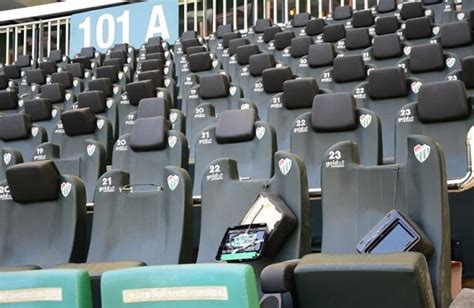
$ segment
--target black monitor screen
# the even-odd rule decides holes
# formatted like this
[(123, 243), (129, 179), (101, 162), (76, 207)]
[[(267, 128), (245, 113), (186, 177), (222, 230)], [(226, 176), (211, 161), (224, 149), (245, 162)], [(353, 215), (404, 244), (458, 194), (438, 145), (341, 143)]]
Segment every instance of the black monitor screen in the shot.
[(406, 250), (406, 248), (417, 239), (410, 233), (401, 225), (398, 222), (386, 235), (383, 239), (374, 246), (370, 252), (373, 253), (381, 253), (402, 252)]

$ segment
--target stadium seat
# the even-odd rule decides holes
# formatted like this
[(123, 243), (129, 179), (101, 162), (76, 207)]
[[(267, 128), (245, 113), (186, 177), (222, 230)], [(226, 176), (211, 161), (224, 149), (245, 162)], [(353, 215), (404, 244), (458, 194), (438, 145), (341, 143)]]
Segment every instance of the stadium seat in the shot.
[(292, 20), (290, 23), (287, 27), (286, 31), (291, 30), (295, 35), (297, 37), (301, 35), (305, 35), (305, 29), (307, 24), (312, 18), (312, 17), (309, 13), (305, 12), (301, 13), (299, 13), (294, 15)]
[(249, 39), (239, 37), (234, 39), (229, 40), (227, 48), (224, 49), (220, 58), (220, 60), (222, 64), (223, 70), (227, 72), (232, 78), (234, 74), (229, 71), (229, 62), (233, 60), (235, 64), (236, 58), (235, 56), (232, 60), (231, 57), (235, 55), (237, 51), (237, 48), (244, 45), (249, 45), (250, 43)]
[(72, 73), (67, 71), (65, 71), (61, 72), (53, 73), (49, 79), (50, 79), (50, 83), (58, 83), (63, 84), (64, 87), (66, 92), (70, 92), (74, 95), (76, 95), (80, 93), (84, 90), (84, 85), (81, 79), (77, 78), (74, 77)]
[(44, 61), (39, 63), (39, 68), (45, 71), (47, 75), (51, 75), (54, 73), (58, 71), (58, 70), (57, 66), (55, 62), (48, 61)]
[[(301, 307), (344, 307), (349, 306), (372, 307), (436, 307), (448, 307), (451, 300), (451, 286), (449, 212), (443, 154), (440, 146), (428, 137), (417, 135), (408, 137), (407, 146), (408, 158), (406, 163), (387, 166), (361, 166), (357, 145), (349, 141), (340, 142), (330, 148), (323, 161), (322, 176), (323, 236), (321, 254), (311, 254), (304, 257), (293, 270), (287, 267), (275, 265), (265, 269), (262, 274), (262, 288), (266, 293), (281, 292), (281, 284), (274, 284), (267, 278), (280, 276), (284, 271), (286, 280), (290, 280), (293, 272), (294, 284), (293, 293)], [(397, 209), (412, 219), (424, 232), (433, 244), (434, 251), (428, 258), (419, 252), (399, 252), (380, 254), (357, 254), (356, 247), (367, 232), (392, 209)]]
[(273, 54), (261, 53), (252, 55), (248, 59), (248, 64), (241, 67), (240, 75), (236, 80), (236, 81), (240, 86), (243, 92), (243, 96), (251, 100), (253, 99), (255, 84), (262, 76), (264, 70), (268, 68), (272, 68), (276, 65)]
[(293, 72), (296, 72), (302, 58), (308, 55), (309, 49), (314, 42), (312, 38), (308, 36), (301, 36), (291, 40), (291, 46), (287, 47), (288, 51), (284, 50), (283, 55), (284, 60), (282, 61), (285, 63), (291, 68)]
[(106, 171), (106, 166), (111, 160), (113, 140), (113, 132), (112, 125), (109, 119), (101, 116), (95, 115), (92, 109), (90, 107), (61, 112), (61, 121), (57, 122), (51, 141), (38, 145), (33, 160), (53, 160), (55, 164), (62, 173), (75, 175), (79, 177), (83, 180), (87, 194), (87, 201), (92, 203), (94, 189), (97, 179)]
[(296, 71), (295, 70), (295, 74), (302, 76), (316, 78), (314, 79), (318, 80), (323, 72), (327, 70), (333, 66), (334, 59), (337, 55), (334, 45), (330, 43), (318, 43), (310, 46), (308, 51), (308, 55), (301, 58)]
[(440, 42), (443, 48), (447, 52), (453, 53), (461, 59), (474, 54), (474, 47), (472, 39), (471, 28), (470, 23), (466, 20), (462, 21), (450, 23), (445, 24), (440, 27)]
[(403, 2), (400, 9), (399, 14), (400, 18), (405, 21), (414, 18), (426, 16), (429, 16), (431, 13), (427, 11), (422, 2)]
[(337, 6), (333, 9), (333, 13), (327, 16), (325, 21), (329, 24), (340, 24), (346, 26), (346, 25), (350, 26), (351, 24), (351, 20), (353, 13), (352, 7), (348, 5), (343, 5), (345, 6)]
[(186, 138), (180, 131), (170, 130), (170, 122), (160, 115), (153, 117), (146, 117), (135, 120), (131, 133), (121, 136), (116, 142), (113, 149), (113, 154), (112, 169), (117, 170), (122, 170), (130, 173), (130, 183), (134, 185), (147, 185), (164, 186), (163, 180), (164, 166), (175, 166), (187, 169), (188, 165), (188, 146)]
[(13, 64), (11, 65), (6, 65), (1, 68), (3, 68), (3, 72), (9, 79), (13, 84), (19, 84), (21, 81), (21, 79), (25, 73), (20, 70), (22, 69), (18, 66)]
[(127, 79), (123, 72), (119, 71), (115, 65), (103, 65), (105, 66), (98, 67), (95, 71), (95, 76), (92, 77), (92, 79), (97, 78), (95, 79), (104, 78), (110, 78), (112, 83), (118, 85), (121, 89), (123, 91), (126, 89)]
[(111, 270), (148, 265), (157, 265), (187, 263), (191, 262), (192, 210), (191, 180), (186, 171), (180, 168), (168, 166), (164, 168), (163, 177), (163, 186), (152, 186), (144, 187), (130, 182), (129, 174), (121, 170), (112, 170), (103, 175), (97, 183), (94, 200), (94, 212), (91, 235), (91, 240), (86, 263), (73, 263), (57, 265), (57, 268), (85, 269), (91, 277), (93, 300), (96, 307), (100, 300), (100, 281), (103, 273)]
[(32, 69), (36, 69), (38, 64), (36, 60), (32, 58), (33, 57), (29, 54), (24, 54), (26, 55), (18, 55), (13, 63), (20, 68), (22, 72)]
[(276, 34), (282, 32), (282, 30), (279, 26), (275, 25), (273, 25), (273, 26), (265, 28), (263, 35), (259, 36), (258, 41), (257, 39), (257, 44), (261, 50), (266, 51), (268, 51), (268, 49), (270, 42), (274, 40)]
[(268, 18), (263, 18), (261, 19), (257, 19), (252, 27), (249, 28), (246, 39), (247, 38), (252, 44), (256, 44), (258, 40), (262, 40), (262, 37), (264, 32), (266, 28), (274, 26), (273, 25), (272, 19)]
[(371, 10), (360, 10), (353, 12), (353, 14), (351, 24), (353, 28), (368, 28), (373, 26), (375, 22), (375, 20)]
[(93, 68), (97, 68), (97, 67), (102, 65), (103, 57), (103, 55), (92, 46), (90, 47), (83, 47), (78, 54), (75, 55), (74, 59), (72, 59), (72, 62), (76, 61), (79, 59), (86, 59), (91, 63), (91, 67)]
[(396, 16), (386, 16), (382, 17), (379, 17), (375, 22), (375, 34), (378, 35), (383, 35), (388, 34), (395, 33), (399, 30), (401, 26), (400, 22)]
[(356, 99), (358, 106), (371, 110), (380, 117), (382, 126), (383, 152), (384, 157), (388, 162), (392, 162), (394, 157), (395, 135), (395, 122), (398, 116), (398, 110), (403, 106), (414, 101), (420, 86), (419, 82), (407, 78), (402, 69), (398, 67), (390, 67), (386, 68), (375, 69), (371, 71), (368, 78), (368, 82), (358, 85), (353, 94)]
[(60, 68), (64, 68), (66, 64), (68, 64), (70, 61), (69, 57), (63, 53), (60, 49), (55, 49), (57, 50), (52, 50), (49, 52), (49, 56), (44, 59), (47, 61), (55, 62), (58, 67)]
[(439, 27), (434, 25), (431, 17), (427, 16), (422, 16), (424, 17), (419, 17), (410, 19), (405, 22), (403, 30), (398, 34), (401, 34), (401, 38), (405, 39), (409, 43), (412, 45), (422, 45), (430, 43), (439, 33)]
[(59, 120), (61, 111), (58, 107), (54, 107), (49, 99), (41, 98), (37, 98), (33, 99), (24, 101), (24, 113), (30, 116), (33, 124), (37, 126), (45, 129), (47, 133), (47, 137), (44, 141), (48, 140), (52, 140), (53, 132), (56, 126), (56, 124)]
[(392, 14), (398, 9), (397, 6), (397, 0), (380, 0), (375, 7), (375, 9), (378, 15), (380, 16), (384, 16), (384, 14)]
[(84, 185), (77, 177), (60, 174), (54, 164), (50, 161), (21, 163), (6, 170), (6, 180), (0, 184), (2, 195), (0, 209), (1, 213), (0, 218), (3, 231), (0, 234), (0, 241), (3, 248), (3, 252), (0, 258), (1, 271), (12, 271), (51, 267), (58, 263), (71, 262), (80, 262), (85, 258), (86, 220), (86, 198)]
[(230, 110), (222, 112), (216, 125), (208, 127), (201, 131), (195, 145), (195, 153), (194, 158), (195, 166), (193, 195), (200, 195), (201, 191), (201, 182), (208, 169), (210, 163), (217, 159), (227, 157), (234, 159), (239, 163), (240, 177), (254, 180), (261, 179), (267, 179), (271, 177), (273, 173), (273, 156), (276, 150), (276, 138), (274, 129), (268, 123), (257, 120), (257, 114), (255, 110), (251, 109), (245, 110)]
[(92, 308), (90, 283), (88, 274), (84, 271), (76, 270), (63, 270), (49, 269), (51, 270), (31, 271), (21, 271), (8, 273), (6, 272), (0, 273), (0, 293), (2, 297), (0, 304), (5, 305), (10, 305), (14, 307), (47, 307), (70, 308)]
[(52, 83), (50, 84), (45, 84), (40, 87), (40, 91), (39, 98), (49, 99), (53, 105), (57, 107), (61, 110), (71, 110), (74, 100), (74, 96), (72, 92), (66, 92), (64, 85), (60, 83)]
[(18, 93), (19, 97), (23, 100), (27, 99), (31, 99), (39, 95), (40, 89), (42, 85), (46, 84), (47, 79), (46, 72), (40, 69), (35, 69), (33, 70), (29, 70), (25, 72), (26, 77), (23, 77), (20, 84), (18, 84)]
[(369, 32), (369, 28), (354, 28), (352, 29), (347, 29), (345, 38), (340, 41), (336, 44), (336, 49), (340, 54), (344, 55), (348, 55), (355, 54), (359, 55), (363, 50), (372, 46), (372, 41), (373, 39)]
[(10, 89), (10, 87), (9, 87), (5, 90), (0, 90), (0, 114), (4, 115), (5, 114), (17, 113), (21, 110), (23, 106), (20, 106), (21, 104), (17, 94), (16, 90)]
[(335, 57), (333, 64), (333, 68), (327, 70), (322, 73), (319, 82), (320, 86), (337, 93), (344, 92), (352, 92), (355, 86), (363, 82), (367, 79), (367, 73), (369, 69), (374, 68), (365, 64), (361, 55), (346, 55), (348, 56)]
[(233, 32), (233, 28), (232, 24), (228, 24), (224, 25), (218, 25), (216, 33), (212, 33), (209, 37), (208, 44), (209, 48), (212, 53), (216, 53), (217, 49), (219, 43), (222, 43), (222, 39), (225, 34)]
[(377, 67), (385, 67), (396, 66), (400, 60), (401, 61), (403, 57), (411, 51), (411, 47), (405, 46), (400, 39), (399, 35), (392, 33), (394, 34), (376, 35), (373, 41), (373, 46), (364, 51), (362, 54), (363, 57), (366, 62)]
[[(244, 45), (241, 45), (236, 48), (234, 54), (230, 56), (227, 69), (225, 70), (229, 76), (231, 80), (235, 81), (236, 83), (240, 85), (239, 83), (240, 79), (239, 79), (243, 67), (249, 64), (250, 59), (249, 58), (253, 55), (257, 55), (261, 52), (258, 46), (254, 44), (248, 44)], [(231, 41), (232, 44), (235, 40)]]
[(277, 62), (286, 63), (286, 58), (290, 57), (290, 52), (288, 47), (290, 47), (292, 39), (295, 38), (295, 33), (287, 31), (282, 31), (284, 32), (279, 32), (274, 35), (274, 40), (268, 43), (267, 51), (273, 54)]
[(451, 0), (421, 0), (426, 9), (430, 12), (429, 16), (433, 17), (437, 24), (443, 24), (451, 22), (456, 20), (456, 5), (455, 1)]
[[(158, 266), (111, 271), (105, 274), (102, 281), (102, 308), (124, 308), (133, 305), (148, 304), (153, 307), (170, 307), (197, 308), (201, 307), (212, 308), (222, 307), (235, 308), (252, 308), (259, 307), (259, 298), (258, 288), (254, 271), (250, 266), (238, 264), (197, 264), (199, 265)], [(160, 294), (166, 294), (165, 298)]]
[(366, 109), (357, 109), (353, 96), (348, 93), (318, 94), (314, 98), (311, 111), (300, 115), (294, 120), (291, 132), (291, 152), (299, 156), (307, 167), (309, 189), (315, 191), (321, 188), (320, 174), (323, 158), (328, 148), (340, 141), (349, 140), (356, 142), (359, 146), (362, 165), (379, 165), (382, 161), (382, 145), (381, 124), (379, 118), (373, 111)]
[(324, 26), (326, 26), (326, 21), (322, 18), (316, 18), (309, 20), (306, 24), (305, 31), (304, 29), (304, 34), (313, 38), (313, 40), (316, 40), (318, 36), (322, 35), (324, 30)]
[(313, 78), (299, 78), (301, 79), (288, 80), (283, 83), (283, 92), (275, 94), (268, 109), (268, 121), (275, 129), (277, 137), (277, 146), (278, 150), (286, 150), (290, 149), (290, 136), (294, 121), (298, 116), (311, 110), (313, 99), (316, 95), (328, 92), (325, 90), (319, 89), (317, 81)]

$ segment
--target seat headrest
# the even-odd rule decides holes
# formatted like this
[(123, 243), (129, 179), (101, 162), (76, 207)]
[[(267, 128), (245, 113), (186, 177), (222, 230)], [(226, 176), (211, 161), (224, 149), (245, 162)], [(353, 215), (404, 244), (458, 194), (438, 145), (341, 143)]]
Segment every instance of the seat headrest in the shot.
[(65, 111), (61, 113), (61, 119), (62, 123), (65, 133), (69, 136), (73, 136), (89, 134), (94, 134), (96, 127), (96, 118), (94, 114), (90, 108), (77, 108), (79, 109)]
[(149, 59), (147, 60), (142, 60), (140, 64), (140, 70), (143, 72), (153, 70), (159, 70), (163, 69), (164, 65), (163, 61), (158, 59)]
[(401, 57), (403, 53), (403, 47), (400, 38), (397, 34), (393, 33), (391, 34), (379, 35), (375, 36), (373, 44), (372, 53), (373, 57), (378, 60), (385, 59)]
[(357, 126), (356, 109), (356, 104), (353, 96), (349, 93), (333, 93), (329, 94), (323, 94), (315, 96), (312, 104), (311, 123), (313, 130), (317, 132), (337, 132), (354, 130)]
[(350, 6), (346, 5), (347, 6), (338, 6), (334, 9), (334, 13), (333, 16), (334, 20), (342, 20), (350, 18), (352, 15), (352, 9)]
[(414, 40), (424, 38), (428, 38), (432, 36), (432, 19), (427, 16), (422, 17), (414, 18), (405, 21), (405, 28), (403, 31), (404, 37), (408, 40)]
[(378, 14), (379, 13), (386, 13), (388, 12), (395, 11), (397, 7), (397, 0), (379, 0), (378, 5), (376, 6)]
[(428, 5), (440, 3), (444, 0), (422, 0), (422, 2), (424, 5)]
[(238, 39), (234, 39), (229, 42), (228, 54), (230, 55), (234, 55), (237, 51), (237, 48), (241, 46), (250, 44), (250, 43), (247, 39), (243, 38), (236, 38)]
[(196, 31), (192, 30), (188, 30), (188, 31), (183, 32), (181, 36), (181, 41), (185, 39), (193, 38), (197, 38), (198, 35)]
[(164, 76), (162, 70), (152, 70), (150, 71), (142, 72), (137, 75), (137, 77), (138, 81), (151, 80), (152, 83), (155, 88), (158, 87), (164, 87)]
[(266, 28), (272, 26), (272, 20), (268, 18), (264, 18), (266, 19), (257, 19), (253, 28), (253, 31), (256, 33), (263, 33)]
[(332, 66), (336, 55), (335, 49), (333, 44), (329, 43), (321, 43), (319, 44), (315, 44), (309, 47), (308, 56), (308, 65), (313, 68), (329, 66)]
[(227, 33), (223, 35), (222, 40), (222, 45), (224, 49), (229, 47), (229, 42), (234, 39), (241, 38), (241, 33), (239, 32), (234, 32), (230, 33)]
[(31, 66), (31, 62), (32, 58), (31, 55), (27, 54), (29, 55), (19, 55), (18, 54), (17, 59), (14, 64), (20, 67), (27, 67)]
[(127, 96), (129, 101), (132, 106), (138, 106), (140, 100), (144, 98), (155, 97), (156, 95), (156, 89), (151, 80), (143, 80), (145, 81), (140, 81), (128, 83), (126, 87)]
[(385, 17), (380, 17), (376, 20), (375, 25), (375, 31), (377, 35), (382, 35), (394, 33), (400, 28), (400, 23), (397, 17), (395, 16), (383, 16)]
[(288, 80), (283, 83), (283, 104), (285, 108), (290, 109), (307, 108), (311, 108), (313, 102), (313, 98), (319, 93), (319, 88), (317, 83), (314, 78), (299, 78), (301, 79)]
[(8, 76), (9, 79), (17, 79), (21, 77), (21, 69), (19, 66), (12, 64), (14, 65), (5, 65), (3, 68), (4, 74)]
[(304, 12), (302, 13), (301, 13), (294, 15), (293, 20), (293, 27), (302, 27), (306, 26), (307, 22), (311, 19), (311, 15), (308, 13)]
[(17, 109), (18, 107), (18, 96), (16, 91), (12, 90), (1, 90), (0, 93), (0, 110), (4, 110)]
[(103, 66), (115, 66), (117, 69), (117, 71), (121, 71), (123, 70), (123, 66), (125, 63), (126, 62), (122, 59), (116, 58), (111, 58), (103, 61)]
[(443, 24), (440, 29), (441, 45), (445, 48), (450, 48), (471, 45), (472, 43), (471, 26), (467, 20), (456, 22), (451, 23)]
[(353, 81), (362, 80), (366, 78), (366, 71), (365, 64), (361, 55), (347, 55), (345, 56), (337, 57), (334, 59), (333, 72), (333, 77), (334, 81), (339, 82), (349, 82)]
[(369, 32), (368, 28), (356, 28), (354, 29), (348, 29), (346, 33), (346, 49), (351, 50), (361, 49), (369, 47), (372, 45), (372, 38)]
[(183, 53), (186, 54), (188, 48), (197, 46), (201, 46), (201, 45), (200, 41), (196, 38), (191, 38), (187, 39), (183, 39), (181, 42), (182, 48)]
[(145, 53), (149, 53), (164, 52), (164, 49), (161, 43), (157, 44), (146, 44), (145, 47)]
[(114, 44), (112, 48), (111, 47), (111, 51), (121, 51), (125, 53), (129, 52), (128, 51), (128, 47), (129, 47), (128, 43), (121, 43), (117, 44)]
[(220, 74), (209, 74), (211, 75), (200, 76), (200, 83), (199, 94), (202, 99), (213, 99), (218, 98), (225, 97), (229, 96), (229, 90), (230, 86), (227, 76)]
[(64, 85), (58, 83), (54, 83), (52, 84), (46, 84), (41, 86), (40, 97), (49, 99), (53, 104), (56, 103), (61, 103), (64, 101), (65, 95), (65, 90)]
[(314, 43), (312, 38), (308, 36), (299, 36), (301, 37), (294, 38), (291, 40), (291, 44), (290, 53), (293, 58), (299, 58), (304, 56), (308, 54), (309, 48), (313, 43)]
[(90, 108), (90, 110), (94, 113), (103, 113), (107, 110), (106, 103), (106, 97), (103, 91), (87, 91), (87, 92), (83, 92), (78, 94), (77, 96), (78, 104), (78, 108)]
[(109, 78), (113, 84), (114, 83), (118, 80), (118, 70), (116, 66), (114, 65), (109, 65), (111, 66), (106, 66), (98, 67), (96, 70), (96, 78)]
[(96, 53), (95, 47), (84, 47), (82, 48), (81, 49), (80, 54), (82, 57), (90, 59), (95, 57), (95, 51)]
[(238, 46), (236, 53), (237, 57), (237, 61), (239, 65), (245, 65), (249, 64), (249, 58), (253, 55), (259, 54), (260, 50), (258, 46), (253, 44), (248, 45)]
[(58, 199), (60, 187), (60, 175), (58, 169), (52, 161), (48, 160), (44, 161), (39, 161), (23, 163), (15, 165), (7, 169), (5, 174), (7, 182), (9, 186), (11, 195), (13, 200), (18, 203), (28, 203), (54, 201)]
[(305, 31), (306, 35), (311, 36), (319, 35), (323, 33), (324, 26), (326, 25), (325, 20), (321, 18), (317, 18), (310, 20), (307, 22)]
[(52, 50), (49, 55), (48, 60), (57, 63), (62, 61), (63, 54), (61, 50)]
[(387, 99), (401, 97), (406, 97), (408, 94), (408, 89), (406, 77), (403, 69), (399, 67), (389, 67), (383, 68), (375, 69), (371, 71), (368, 77), (368, 93), (370, 98), (375, 100), (380, 99)]
[(458, 80), (451, 81), (443, 81), (423, 84), (420, 88), (418, 95), (417, 113), (420, 121), (426, 123), (451, 121), (462, 120), (468, 118), (471, 112), (471, 105), (469, 102), (464, 84)]
[(273, 54), (262, 53), (261, 54), (257, 54), (249, 56), (249, 73), (254, 77), (256, 77), (261, 76), (264, 70), (275, 67), (275, 60)]
[(3, 90), (9, 87), (9, 80), (7, 75), (3, 73), (0, 73), (0, 90)]
[(37, 84), (42, 85), (46, 83), (46, 73), (44, 70), (40, 69), (34, 69), (32, 70), (28, 70), (25, 72), (26, 76), (27, 83), (31, 85), (32, 84)]
[(73, 81), (74, 79), (73, 74), (67, 71), (63, 71), (65, 72), (61, 72), (53, 73), (51, 76), (51, 81), (52, 83), (56, 83), (63, 84), (65, 88), (65, 89), (69, 89), (73, 87)]
[(374, 17), (371, 10), (360, 10), (362, 11), (357, 11), (353, 13), (352, 20), (352, 26), (355, 28), (365, 27), (369, 27), (373, 25), (374, 23)]
[(257, 118), (256, 110), (252, 109), (240, 110), (228, 110), (221, 113), (216, 127), (215, 134), (216, 140), (219, 144), (243, 142), (253, 140), (255, 136), (255, 122)]
[(57, 66), (55, 62), (48, 61), (44, 61), (44, 62), (39, 63), (39, 68), (45, 71), (46, 73), (46, 74), (50, 75), (56, 72), (57, 72)]
[(282, 32), (281, 28), (280, 27), (275, 25), (276, 26), (269, 27), (264, 30), (263, 39), (265, 43), (269, 43), (271, 41), (275, 39), (275, 35), (278, 33)]
[(97, 79), (89, 81), (88, 86), (88, 90), (91, 91), (100, 91), (104, 92), (105, 96), (109, 97), (113, 96), (113, 89), (111, 80), (108, 78), (97, 78)]
[(202, 52), (206, 52), (207, 50), (205, 46), (192, 46), (187, 49), (187, 54), (188, 56), (196, 53)]
[(346, 30), (344, 25), (340, 24), (335, 24), (333, 25), (326, 25), (323, 30), (324, 42), (333, 43), (334, 43), (346, 37)]
[(281, 67), (270, 68), (263, 71), (262, 75), (263, 87), (265, 92), (270, 94), (275, 93), (283, 92), (283, 84), (285, 81), (293, 79), (294, 77), (290, 67), (285, 66)]
[(209, 52), (199, 52), (201, 53), (196, 53), (188, 56), (189, 69), (190, 71), (195, 73), (196, 72), (207, 71), (212, 69), (212, 60), (211, 56)]
[(4, 115), (0, 117), (0, 139), (4, 141), (10, 141), (28, 139), (31, 134), (32, 120), (30, 116), (26, 114), (19, 113), (15, 114), (10, 114)]
[(145, 98), (140, 101), (138, 106), (137, 113), (137, 118), (153, 117), (160, 116), (165, 117), (167, 120), (169, 116), (170, 103), (166, 101), (163, 97), (156, 97), (152, 98)]
[(168, 132), (170, 129), (170, 124), (168, 120), (161, 116), (155, 117), (138, 118), (133, 126), (130, 138), (130, 146), (132, 150), (137, 152), (144, 151), (157, 151), (165, 149), (167, 145), (168, 141)]
[(146, 45), (152, 45), (161, 44), (163, 42), (163, 38), (160, 36), (155, 36), (153, 37), (149, 37), (147, 41)]
[(232, 24), (228, 24), (224, 25), (219, 25), (217, 29), (216, 34), (217, 38), (222, 39), (225, 34), (233, 32), (233, 29)]
[[(77, 57), (73, 59), (70, 61), (74, 64), (79, 64), (83, 65), (84, 69), (91, 69), (91, 61), (87, 58), (81, 57)], [(77, 77), (76, 75), (75, 77)]]
[(145, 54), (145, 59), (148, 60), (152, 59), (156, 59), (160, 60), (164, 62), (165, 61), (165, 57), (163, 53), (158, 52), (156, 53), (151, 53)]
[(295, 34), (292, 32), (287, 31), (283, 32), (280, 32), (275, 34), (275, 42), (274, 40), (275, 48), (278, 50), (282, 50), (291, 45), (291, 41), (294, 37), (295, 39)]
[(71, 63), (65, 65), (65, 69), (66, 71), (71, 73), (75, 78), (79, 78), (83, 79), (84, 77), (84, 71), (85, 73), (84, 65), (81, 63)]
[(467, 88), (474, 88), (474, 56), (466, 56), (462, 61), (462, 80), (465, 84)]
[(400, 16), (402, 20), (407, 20), (412, 18), (421, 17), (425, 15), (424, 12), (423, 4), (420, 2), (404, 2), (400, 11)]
[(52, 119), (52, 111), (53, 107), (49, 99), (41, 98), (34, 98), (36, 99), (24, 100), (24, 112), (32, 118), (32, 122), (41, 121), (46, 121)]
[(420, 45), (412, 47), (409, 60), (409, 64), (411, 72), (415, 73), (419, 73), (431, 71), (443, 70), (445, 67), (445, 58), (443, 52), (442, 46), (438, 43), (434, 44), (430, 44)]

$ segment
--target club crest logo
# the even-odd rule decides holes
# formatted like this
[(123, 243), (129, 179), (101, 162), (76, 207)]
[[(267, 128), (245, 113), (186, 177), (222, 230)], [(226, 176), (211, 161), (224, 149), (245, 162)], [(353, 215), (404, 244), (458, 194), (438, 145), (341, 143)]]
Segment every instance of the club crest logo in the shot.
[(449, 67), (447, 68), (452, 68), (455, 64), (456, 63), (456, 59), (452, 57), (450, 57), (446, 59), (446, 65)]
[(362, 114), (359, 118), (361, 126), (364, 128), (366, 128), (370, 125), (372, 118), (373, 117), (369, 114)]
[(279, 168), (282, 174), (285, 175), (290, 171), (292, 165), (292, 161), (288, 158), (283, 158), (279, 160)]
[(10, 153), (4, 153), (3, 156), (3, 160), (5, 164), (6, 165), (7, 165), (11, 162), (12, 154)]
[(233, 96), (236, 94), (237, 90), (238, 89), (234, 86), (230, 87), (229, 91), (232, 97)]
[(57, 109), (53, 109), (51, 112), (52, 119), (53, 118), (55, 118), (57, 114)]
[(256, 136), (259, 140), (262, 139), (265, 134), (265, 128), (263, 127), (257, 127), (256, 130)]
[(18, 105), (19, 107), (23, 107), (24, 103), (24, 102), (22, 99), (18, 101)]
[(31, 130), (31, 134), (34, 136), (32, 137), (36, 137), (39, 131), (39, 128), (37, 127), (32, 127)]
[(177, 137), (175, 136), (169, 136), (168, 139), (168, 144), (170, 148), (172, 148), (176, 145), (177, 139)]
[(61, 192), (64, 197), (67, 197), (71, 191), (72, 187), (72, 184), (68, 182), (63, 182), (61, 185)]
[(70, 92), (69, 94), (68, 92), (65, 96), (66, 100), (70, 100), (71, 96)]
[(465, 14), (463, 13), (458, 13), (457, 16), (458, 21), (459, 20), (463, 20), (465, 18)]
[(240, 107), (241, 110), (248, 110), (250, 107), (251, 106), (247, 103), (243, 103)]
[(424, 144), (423, 145), (417, 144), (414, 148), (414, 152), (415, 156), (419, 162), (423, 163), (429, 157), (431, 148), (428, 145)]
[(31, 88), (31, 89), (34, 93), (36, 90), (36, 85), (32, 85)]
[(78, 80), (74, 80), (73, 83), (74, 87), (75, 87), (79, 84)]
[(172, 113), (170, 113), (170, 121), (173, 123), (175, 123), (177, 119), (178, 114), (174, 112)]
[(87, 152), (88, 156), (92, 156), (95, 152), (96, 149), (96, 145), (92, 144), (88, 144), (87, 147)]
[(165, 79), (164, 82), (165, 86), (168, 87), (169, 86), (171, 81), (169, 79)]
[(167, 178), (167, 182), (169, 187), (173, 192), (179, 184), (179, 177), (176, 175), (169, 175)]
[(102, 129), (105, 123), (106, 122), (102, 119), (98, 119), (100, 120), (97, 120), (97, 126), (99, 130)]
[(432, 29), (432, 33), (435, 35), (438, 35), (440, 31), (440, 28), (436, 26), (437, 27), (433, 27)]
[(119, 87), (114, 87), (113, 90), (113, 92), (115, 95), (118, 94), (119, 90)]
[(409, 46), (405, 46), (403, 49), (403, 51), (405, 55), (409, 55), (411, 52), (411, 47)]
[(411, 88), (412, 92), (416, 94), (417, 93), (418, 93), (421, 87), (422, 83), (420, 81), (416, 81), (416, 82), (411, 83)]
[(106, 104), (107, 108), (110, 109), (112, 107), (113, 101), (112, 99), (107, 99)]

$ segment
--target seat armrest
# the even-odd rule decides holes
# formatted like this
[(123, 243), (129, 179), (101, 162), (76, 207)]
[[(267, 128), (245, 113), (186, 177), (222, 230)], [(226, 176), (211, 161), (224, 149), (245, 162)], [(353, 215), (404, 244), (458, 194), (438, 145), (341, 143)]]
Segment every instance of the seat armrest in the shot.
[(261, 273), (261, 288), (264, 293), (280, 293), (289, 292), (293, 291), (295, 286), (293, 273), (295, 268), (298, 264), (300, 260), (298, 259), (282, 262), (273, 264), (265, 267)]

